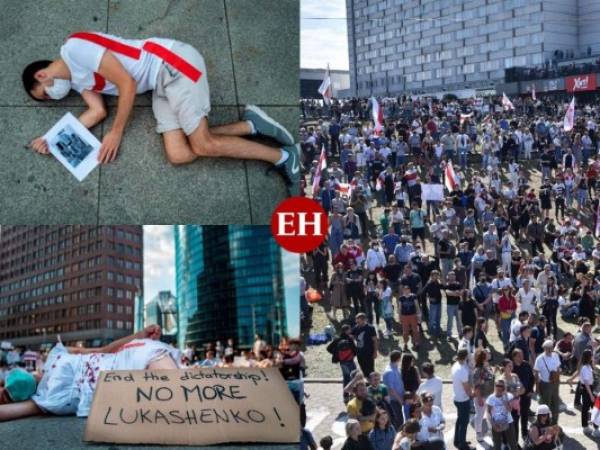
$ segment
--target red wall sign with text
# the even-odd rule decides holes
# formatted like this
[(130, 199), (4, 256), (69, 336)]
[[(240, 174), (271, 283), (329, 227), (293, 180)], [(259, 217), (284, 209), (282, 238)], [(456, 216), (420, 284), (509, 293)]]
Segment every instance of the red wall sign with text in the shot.
[(590, 91), (595, 90), (597, 87), (596, 74), (588, 74), (586, 75), (578, 75), (566, 77), (565, 82), (567, 92)]

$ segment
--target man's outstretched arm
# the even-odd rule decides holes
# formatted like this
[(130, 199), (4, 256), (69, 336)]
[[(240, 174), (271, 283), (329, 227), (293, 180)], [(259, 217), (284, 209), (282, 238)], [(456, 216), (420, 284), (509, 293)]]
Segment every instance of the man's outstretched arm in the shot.
[(108, 116), (102, 95), (93, 91), (85, 90), (80, 94), (88, 107), (88, 109), (80, 115), (78, 119), (86, 128), (90, 129), (104, 120)]
[(113, 161), (116, 157), (119, 145), (130, 114), (132, 109), (136, 93), (136, 81), (132, 78), (119, 61), (110, 51), (106, 51), (103, 56), (98, 71), (99, 74), (112, 83), (117, 86), (119, 94), (116, 115), (111, 129), (103, 138), (98, 159), (102, 163), (107, 163)]

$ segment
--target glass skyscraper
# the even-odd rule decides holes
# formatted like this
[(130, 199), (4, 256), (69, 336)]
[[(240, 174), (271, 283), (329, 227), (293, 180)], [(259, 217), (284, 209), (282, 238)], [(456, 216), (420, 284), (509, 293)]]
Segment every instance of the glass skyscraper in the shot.
[[(196, 241), (201, 243), (195, 250), (184, 249), (180, 238), (183, 226), (176, 233), (176, 253), (178, 297), (181, 303), (180, 281), (184, 276), (183, 272), (193, 266), (201, 269), (187, 275), (187, 282), (181, 282), (190, 290), (190, 280), (195, 274), (196, 288), (194, 314), (189, 310), (185, 313), (179, 307), (180, 315), (188, 314), (184, 325), (180, 319), (180, 339), (200, 346), (206, 343), (233, 338), (240, 347), (251, 347), (255, 333), (260, 333), (267, 340), (277, 343), (283, 335), (287, 334), (286, 301), (281, 250), (274, 240), (268, 226), (251, 226), (232, 225), (195, 227), (200, 236), (196, 236)], [(187, 254), (202, 258), (202, 262), (183, 261), (181, 255)], [(299, 301), (295, 295), (288, 301)], [(194, 245), (190, 239), (187, 245)], [(192, 295), (188, 289), (186, 295)]]
[(196, 312), (198, 304), (197, 297), (197, 276), (204, 268), (202, 227), (197, 225), (174, 225), (174, 233), (176, 280), (176, 292), (178, 316), (178, 344), (179, 348), (183, 348), (185, 344), (185, 330), (187, 330), (188, 320)]

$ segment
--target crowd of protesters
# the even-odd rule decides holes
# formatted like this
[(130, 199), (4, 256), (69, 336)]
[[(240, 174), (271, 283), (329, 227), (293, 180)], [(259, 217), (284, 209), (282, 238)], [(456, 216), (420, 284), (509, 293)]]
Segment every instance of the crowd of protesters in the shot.
[[(435, 368), (419, 350), (423, 342), (455, 342), (455, 362), (451, 369), (453, 401), (457, 416), (452, 443), (460, 450), (473, 448), (466, 438), (470, 422), (479, 442), (490, 436), (495, 448), (554, 449), (564, 438), (558, 423), (564, 400), (559, 398), (559, 380), (576, 383), (575, 407), (580, 408), (583, 432), (597, 439), (600, 433), (590, 415), (595, 401), (594, 364), (599, 341), (593, 335), (600, 321), (600, 244), (594, 236), (598, 206), (599, 141), (597, 133), (600, 106), (577, 104), (574, 128), (566, 132), (563, 127), (566, 103), (550, 99), (515, 98), (510, 110), (497, 98), (440, 101), (402, 97), (378, 100), (386, 119), (379, 130), (373, 124), (368, 99), (339, 100), (324, 108), (309, 100), (303, 104), (307, 119), (301, 129), (305, 171), (303, 182), (306, 195), (314, 197), (329, 214), (329, 237), (320, 247), (302, 258), (306, 290), (302, 319), (310, 322), (312, 302), (325, 304), (330, 323), (338, 329), (327, 348), (334, 363), (340, 366), (348, 418), (346, 449), (444, 448), (445, 415), (451, 408), (441, 404), (442, 381), (435, 375)], [(383, 342), (394, 345), (386, 370), (379, 374), (374, 363)], [(445, 185), (443, 198), (423, 200), (424, 185)], [(497, 332), (501, 346), (493, 347), (488, 338)], [(561, 329), (562, 320), (571, 322), (574, 334)], [(445, 325), (441, 320), (443, 308), (447, 317)]]

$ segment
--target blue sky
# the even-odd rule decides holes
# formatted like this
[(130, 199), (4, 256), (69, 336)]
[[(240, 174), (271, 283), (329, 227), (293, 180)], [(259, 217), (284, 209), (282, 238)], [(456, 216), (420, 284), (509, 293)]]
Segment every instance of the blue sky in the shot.
[[(301, 68), (325, 68), (328, 62), (331, 69), (348, 70), (348, 58), (347, 29), (345, 20), (338, 20), (346, 17), (345, 0), (301, 0)], [(329, 18), (329, 20), (317, 20), (313, 18)]]
[[(145, 225), (144, 230), (144, 293), (146, 302), (150, 300), (161, 290), (170, 290), (175, 295), (175, 280), (173, 230), (172, 226), (154, 225)], [(299, 336), (299, 256), (283, 250), (283, 267), (286, 290), (285, 295), (293, 301), (288, 301), (287, 312), (288, 331), (291, 336)]]

